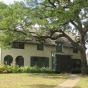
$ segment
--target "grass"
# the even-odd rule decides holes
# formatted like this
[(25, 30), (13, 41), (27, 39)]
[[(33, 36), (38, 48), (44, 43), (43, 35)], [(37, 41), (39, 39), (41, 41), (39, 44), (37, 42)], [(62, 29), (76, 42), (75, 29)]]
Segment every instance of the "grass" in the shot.
[(25, 73), (19, 73), (15, 74), (0, 74), (0, 88), (52, 88), (59, 84), (60, 83), (66, 80), (69, 76), (68, 74), (53, 74), (49, 73), (51, 74), (43, 73), (27, 73), (29, 74)]
[(76, 84), (74, 88), (88, 88), (88, 76), (82, 76), (81, 80)]

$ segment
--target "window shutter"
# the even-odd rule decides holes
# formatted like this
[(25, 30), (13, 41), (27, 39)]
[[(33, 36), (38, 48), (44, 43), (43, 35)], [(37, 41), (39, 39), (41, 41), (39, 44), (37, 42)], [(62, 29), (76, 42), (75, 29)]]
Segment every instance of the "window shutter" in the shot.
[(49, 67), (49, 58), (47, 56), (45, 59), (45, 64), (46, 62), (45, 66), (48, 67)]
[(34, 66), (34, 57), (31, 57), (30, 62), (30, 66)]

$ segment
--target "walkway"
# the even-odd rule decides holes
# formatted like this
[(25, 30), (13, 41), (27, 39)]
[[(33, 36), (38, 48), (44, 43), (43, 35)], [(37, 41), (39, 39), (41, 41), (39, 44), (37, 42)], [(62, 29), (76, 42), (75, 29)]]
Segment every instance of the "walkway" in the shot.
[(56, 88), (71, 88), (75, 85), (77, 85), (75, 84), (79, 81), (81, 77), (78, 75), (74, 75), (72, 74), (69, 79), (68, 79), (62, 83), (55, 87)]

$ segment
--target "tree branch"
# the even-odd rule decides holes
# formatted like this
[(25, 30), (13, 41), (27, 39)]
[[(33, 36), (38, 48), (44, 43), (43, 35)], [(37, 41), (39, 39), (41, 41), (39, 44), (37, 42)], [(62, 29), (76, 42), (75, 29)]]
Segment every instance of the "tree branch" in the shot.
[(88, 27), (86, 30), (84, 30), (85, 35), (88, 31)]
[[(77, 48), (79, 50), (81, 50), (81, 46), (76, 42), (70, 38), (67, 34), (62, 31), (58, 31), (59, 32), (61, 32), (61, 34), (59, 34), (59, 35), (55, 37), (49, 36), (43, 36), (39, 37), (40, 41), (42, 39), (43, 40), (49, 38), (53, 40), (55, 40), (61, 37), (65, 37), (66, 38), (71, 42), (73, 46)], [(55, 32), (55, 31), (53, 32), (54, 34)], [(37, 37), (37, 36), (36, 35), (36, 37)], [(57, 32), (57, 31), (56, 31), (56, 32)]]
[(52, 2), (49, 0), (47, 1), (54, 7), (56, 7), (53, 2)]
[(76, 25), (74, 21), (70, 20), (70, 21), (75, 27), (75, 28), (79, 29), (77, 25)]

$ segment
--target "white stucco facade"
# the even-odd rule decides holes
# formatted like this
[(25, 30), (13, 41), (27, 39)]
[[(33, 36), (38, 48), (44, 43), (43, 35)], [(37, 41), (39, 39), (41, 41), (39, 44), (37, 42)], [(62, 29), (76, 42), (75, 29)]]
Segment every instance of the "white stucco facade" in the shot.
[[(17, 56), (22, 56), (24, 59), (24, 66), (30, 66), (30, 60), (31, 56), (47, 57), (49, 58), (49, 67), (52, 67), (52, 51), (56, 51), (56, 46), (48, 46), (44, 45), (44, 50), (37, 50), (37, 44), (25, 44), (24, 49), (18, 49), (14, 48), (3, 50), (0, 49), (0, 62), (3, 63), (4, 63), (4, 60), (5, 56), (10, 55), (13, 57), (13, 62), (15, 62)], [(65, 49), (63, 46), (62, 52), (68, 53), (72, 55), (72, 58), (76, 59), (80, 59), (80, 53), (79, 52), (77, 53), (73, 53), (73, 49), (71, 48), (69, 48), (69, 49), (65, 47)]]

